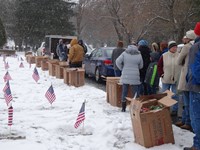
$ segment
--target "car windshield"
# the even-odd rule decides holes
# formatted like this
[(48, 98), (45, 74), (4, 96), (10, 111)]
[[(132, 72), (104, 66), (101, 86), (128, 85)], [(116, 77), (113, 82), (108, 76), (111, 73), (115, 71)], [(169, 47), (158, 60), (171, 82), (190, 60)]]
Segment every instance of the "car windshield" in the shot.
[(104, 48), (103, 51), (104, 51), (106, 56), (110, 58), (111, 58), (112, 54), (114, 48)]

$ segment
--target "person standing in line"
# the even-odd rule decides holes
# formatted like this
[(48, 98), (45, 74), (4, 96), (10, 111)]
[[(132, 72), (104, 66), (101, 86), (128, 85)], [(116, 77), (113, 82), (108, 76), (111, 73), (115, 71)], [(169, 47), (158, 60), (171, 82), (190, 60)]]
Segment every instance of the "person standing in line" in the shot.
[(56, 49), (56, 53), (59, 58), (60, 61), (65, 61), (66, 59), (66, 51), (64, 50), (64, 46), (63, 41), (64, 40), (60, 39)]
[(140, 79), (142, 84), (141, 85), (141, 90), (140, 92), (142, 92), (139, 94), (144, 95), (148, 95), (147, 84), (144, 82), (147, 69), (151, 61), (150, 60), (150, 55), (151, 51), (149, 47), (148, 46), (148, 42), (145, 40), (140, 40), (138, 43), (138, 49), (140, 52), (142, 56), (143, 62), (144, 64), (142, 69), (140, 69)]
[(121, 69), (120, 71), (116, 64), (116, 60), (125, 50), (123, 47), (123, 41), (118, 41), (117, 46), (118, 47), (113, 50), (111, 59), (113, 64), (114, 73), (116, 77), (120, 77), (121, 75)]
[(78, 43), (79, 45), (83, 47), (84, 53), (86, 54), (88, 50), (87, 51), (87, 47), (84, 43), (83, 40), (79, 40)]
[(126, 110), (126, 98), (128, 94), (128, 89), (130, 85), (131, 88), (132, 94), (133, 96), (136, 94), (138, 98), (140, 94), (140, 87), (141, 83), (140, 81), (140, 77), (139, 68), (140, 70), (143, 66), (143, 60), (141, 55), (139, 51), (138, 50), (137, 46), (131, 45), (129, 45), (125, 51), (116, 59), (116, 64), (118, 68), (122, 71), (122, 75), (121, 76), (120, 81), (122, 84), (122, 112), (125, 112)]
[(78, 40), (76, 39), (72, 39), (70, 43), (71, 48), (70, 46), (68, 57), (69, 61), (69, 67), (71, 68), (76, 67), (74, 68), (78, 67), (82, 67), (82, 63), (84, 56), (84, 52), (83, 47), (78, 44)]
[(189, 90), (186, 86), (186, 77), (188, 68), (189, 54), (190, 49), (192, 46), (196, 37), (194, 30), (190, 30), (188, 31), (187, 31), (185, 36), (184, 37), (184, 44), (185, 44), (182, 48), (179, 54), (177, 61), (178, 65), (181, 65), (181, 70), (180, 77), (177, 90), (178, 89), (182, 94), (183, 96), (184, 109), (183, 110), (182, 116), (182, 120), (175, 123), (175, 125), (179, 126), (180, 128), (188, 130), (192, 130), (190, 118), (189, 113)]
[[(179, 53), (178, 55), (177, 49), (177, 45), (175, 41), (170, 41), (168, 44), (169, 51), (165, 52), (160, 58), (158, 62), (158, 73), (161, 78), (162, 83), (162, 87), (161, 92), (168, 90), (172, 89), (170, 90), (175, 94), (173, 97), (174, 100), (175, 98), (178, 102), (177, 90), (177, 86), (180, 73), (181, 66), (177, 64), (177, 60)], [(178, 106), (178, 104), (176, 104), (172, 106), (172, 111), (171, 115), (173, 116), (177, 116)]]
[(148, 67), (146, 73), (144, 82), (147, 84), (148, 95), (155, 94), (156, 94), (159, 88), (159, 78), (157, 68), (158, 61), (160, 57), (160, 53), (158, 52), (154, 52), (150, 53), (150, 58), (151, 62)]
[(195, 42), (192, 46), (189, 52), (189, 59), (187, 77), (187, 84), (186, 84), (189, 90), (190, 108), (190, 116), (192, 128), (194, 133), (193, 142), (193, 146), (191, 147), (185, 147), (184, 150), (200, 150), (200, 68), (199, 70), (200, 66), (200, 22), (198, 22), (195, 27), (194, 30), (195, 33), (197, 37), (195, 40)]

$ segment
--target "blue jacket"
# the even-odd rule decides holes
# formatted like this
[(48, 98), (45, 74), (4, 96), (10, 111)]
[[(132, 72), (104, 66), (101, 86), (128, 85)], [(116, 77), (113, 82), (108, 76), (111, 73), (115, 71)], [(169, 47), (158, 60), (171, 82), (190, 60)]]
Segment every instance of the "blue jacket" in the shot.
[[(198, 51), (199, 53), (200, 47), (200, 37), (198, 37), (195, 39), (195, 43), (191, 48), (189, 52), (189, 62), (188, 66), (187, 81), (187, 85), (186, 85), (189, 90), (195, 92), (200, 92), (200, 85), (199, 83), (200, 81), (197, 82), (195, 79), (193, 73), (194, 75), (194, 71), (192, 74), (192, 68), (196, 58)], [(200, 76), (200, 74), (196, 74), (199, 72), (195, 72), (196, 77), (197, 76)]]

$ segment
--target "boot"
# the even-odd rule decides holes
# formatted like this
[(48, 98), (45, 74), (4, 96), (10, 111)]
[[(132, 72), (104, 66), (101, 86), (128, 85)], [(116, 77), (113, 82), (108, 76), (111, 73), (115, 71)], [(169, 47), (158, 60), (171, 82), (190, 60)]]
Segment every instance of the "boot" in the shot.
[(196, 148), (192, 146), (193, 147), (186, 147), (182, 150), (198, 150)]
[(185, 125), (180, 126), (181, 129), (183, 129), (187, 130), (192, 131), (192, 127), (189, 125), (183, 124)]
[(174, 124), (179, 127), (180, 127), (184, 125), (185, 124), (181, 121), (179, 121)]
[(126, 102), (122, 102), (122, 112), (125, 112), (126, 110)]

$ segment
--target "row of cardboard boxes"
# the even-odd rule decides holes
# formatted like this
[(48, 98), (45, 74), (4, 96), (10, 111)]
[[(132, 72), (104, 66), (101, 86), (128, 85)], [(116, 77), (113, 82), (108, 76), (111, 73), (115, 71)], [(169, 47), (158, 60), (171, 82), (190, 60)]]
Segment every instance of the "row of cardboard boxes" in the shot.
[[(152, 95), (144, 96), (140, 96), (139, 98), (135, 99), (132, 98), (131, 92), (130, 88), (129, 88), (127, 100), (130, 108), (130, 113), (132, 124), (133, 132), (135, 140), (135, 142), (143, 146), (147, 147), (147, 148), (164, 144), (169, 143), (175, 144), (172, 126), (172, 122), (170, 114), (170, 107), (178, 102), (174, 100), (170, 97), (174, 94), (168, 90), (164, 93)], [(113, 106), (121, 107), (121, 103), (122, 85), (120, 82), (120, 78), (118, 77), (107, 77), (106, 87), (107, 97), (107, 102), (111, 104)]]
[(54, 76), (59, 79), (64, 79), (64, 83), (77, 87), (83, 86), (85, 83), (85, 70), (82, 68), (69, 68), (69, 66), (66, 61), (61, 62), (58, 60), (54, 59), (52, 60), (48, 58), (50, 57), (44, 56), (33, 56), (29, 54), (27, 56), (26, 54), (26, 59), (29, 64), (36, 64), (36, 67), (42, 67), (40, 68), (44, 71), (48, 70), (50, 76)]
[[(176, 100), (171, 99), (172, 93), (168, 91), (166, 93), (147, 96), (142, 96), (136, 99), (130, 98), (132, 97), (130, 88), (129, 87), (128, 98), (127, 96), (128, 104), (130, 107), (130, 113), (135, 141), (137, 143), (148, 148), (154, 146), (161, 145), (167, 143), (175, 143), (174, 138), (172, 127), (172, 123), (170, 113), (170, 107), (176, 103)], [(64, 79), (64, 83), (78, 87), (84, 85), (84, 78), (85, 72), (83, 68), (68, 68), (67, 62), (60, 62), (57, 60), (50, 60), (46, 57), (27, 55), (26, 58), (29, 64), (36, 63), (36, 67), (40, 67), (44, 70), (49, 70), (49, 75), (54, 76), (61, 79)], [(108, 101), (112, 106), (121, 107), (121, 103), (122, 85), (120, 82), (120, 77), (107, 77), (106, 82), (107, 103)]]

